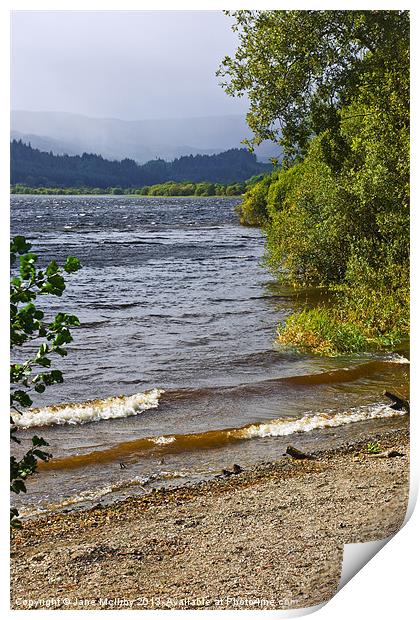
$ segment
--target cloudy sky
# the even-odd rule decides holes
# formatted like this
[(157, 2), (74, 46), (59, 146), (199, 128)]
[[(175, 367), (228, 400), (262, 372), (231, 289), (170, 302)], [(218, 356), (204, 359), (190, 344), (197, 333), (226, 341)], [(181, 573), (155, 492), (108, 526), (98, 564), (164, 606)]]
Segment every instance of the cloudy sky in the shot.
[(39, 110), (73, 112), (95, 117), (109, 117), (129, 120), (234, 114), (246, 113), (247, 108), (246, 100), (229, 98), (218, 84), (215, 72), (222, 58), (236, 49), (236, 36), (231, 30), (232, 19), (217, 11), (14, 11), (12, 16), (12, 110)]

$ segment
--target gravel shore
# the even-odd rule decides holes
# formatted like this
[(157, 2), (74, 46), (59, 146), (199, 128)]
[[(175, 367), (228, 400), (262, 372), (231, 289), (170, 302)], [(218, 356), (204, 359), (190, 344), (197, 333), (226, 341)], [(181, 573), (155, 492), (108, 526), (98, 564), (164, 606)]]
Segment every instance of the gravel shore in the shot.
[(377, 436), (383, 450), (393, 450), (403, 455), (380, 457), (366, 454), (366, 441), (315, 454), (316, 460), (281, 459), (277, 462), (261, 464), (251, 470), (172, 490), (160, 490), (141, 498), (131, 498), (109, 506), (71, 513), (52, 515), (27, 522), (12, 537), (12, 608), (107, 609), (278, 609), (312, 606), (328, 600), (334, 595), (340, 579), (343, 543), (368, 541), (385, 538), (398, 530), (405, 516), (409, 487), (409, 429), (385, 431)]

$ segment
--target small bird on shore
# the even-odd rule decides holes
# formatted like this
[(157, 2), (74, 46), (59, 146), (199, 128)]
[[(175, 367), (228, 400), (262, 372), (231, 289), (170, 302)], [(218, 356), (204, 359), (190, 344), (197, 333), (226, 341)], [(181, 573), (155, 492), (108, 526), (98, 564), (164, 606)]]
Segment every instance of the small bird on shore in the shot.
[(122, 462), (119, 463), (120, 469), (125, 469), (128, 467)]

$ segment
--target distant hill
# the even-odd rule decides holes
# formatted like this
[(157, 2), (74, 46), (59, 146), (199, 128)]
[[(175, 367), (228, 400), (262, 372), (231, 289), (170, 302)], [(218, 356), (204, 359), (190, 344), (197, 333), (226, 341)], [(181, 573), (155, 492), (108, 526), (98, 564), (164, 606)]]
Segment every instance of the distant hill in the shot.
[(54, 139), (33, 134), (26, 134), (15, 131), (11, 131), (11, 140), (21, 141), (26, 144), (30, 144), (34, 147), (42, 151), (52, 152), (58, 155), (74, 155), (81, 154), (75, 146), (74, 144)]
[[(24, 141), (42, 150), (51, 151), (55, 154), (83, 154), (83, 152), (95, 153), (109, 159), (119, 159), (130, 158), (141, 164), (156, 158), (161, 158), (170, 161), (180, 156), (194, 154), (215, 154), (234, 148), (242, 148), (242, 141), (252, 135), (242, 115), (231, 115), (212, 117), (131, 121), (115, 119), (92, 118), (81, 115), (56, 112), (11, 111), (11, 138)], [(268, 161), (270, 157), (279, 156), (279, 147), (267, 141), (256, 149), (257, 158), (261, 161)]]
[(109, 161), (100, 155), (84, 153), (82, 156), (56, 155), (36, 149), (20, 141), (12, 140), (11, 145), (11, 184), (26, 184), (31, 187), (91, 187), (100, 188), (117, 187), (126, 188), (157, 184), (169, 181), (180, 181), (207, 182), (228, 184), (242, 181), (271, 169), (271, 165), (257, 162), (256, 156), (245, 149), (233, 149), (214, 155), (192, 155), (176, 158), (172, 163), (157, 158), (139, 166), (133, 159), (125, 159), (121, 161)]

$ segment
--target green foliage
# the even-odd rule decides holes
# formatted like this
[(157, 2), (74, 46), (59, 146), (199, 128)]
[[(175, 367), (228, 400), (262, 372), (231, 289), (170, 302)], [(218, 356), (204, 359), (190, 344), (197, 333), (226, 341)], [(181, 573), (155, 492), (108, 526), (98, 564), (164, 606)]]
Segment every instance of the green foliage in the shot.
[(257, 162), (256, 155), (243, 148), (233, 149), (212, 155), (194, 155), (180, 157), (171, 162), (167, 162), (161, 159), (152, 160), (143, 164), (137, 164), (134, 160), (110, 161), (98, 155), (85, 153), (80, 156), (56, 155), (35, 149), (21, 141), (12, 140), (11, 145), (11, 183), (21, 194), (24, 187), (60, 189), (71, 187), (83, 193), (103, 193), (104, 189), (108, 193), (119, 195), (147, 185), (157, 185), (171, 181), (185, 184), (186, 180), (198, 184), (204, 182), (210, 184), (216, 183), (227, 184), (241, 183), (250, 177), (271, 169), (271, 165)]
[[(51, 454), (39, 448), (48, 445), (48, 442), (37, 436), (32, 436), (32, 447), (24, 454), (20, 460), (17, 460), (15, 456), (11, 456), (10, 461), (10, 490), (15, 493), (26, 493), (26, 486), (25, 481), (27, 477), (36, 471), (38, 460), (47, 461), (51, 458)], [(13, 507), (10, 510), (10, 522), (12, 527), (19, 528), (21, 527), (18, 510)], [(11, 433), (12, 440), (19, 444), (19, 441), (16, 436), (16, 427), (12, 426)]]
[(369, 442), (367, 445), (366, 450), (368, 454), (377, 454), (381, 452), (382, 451), (382, 447), (380, 443), (378, 442)]
[(107, 188), (103, 189), (86, 187), (31, 187), (21, 184), (16, 184), (11, 186), (11, 194), (59, 195), (97, 195), (104, 194), (123, 195), (160, 196), (236, 196), (244, 194), (246, 190), (259, 180), (261, 180), (261, 176), (253, 176), (250, 180), (229, 184), (202, 182), (198, 183), (190, 182), (177, 182), (169, 181), (164, 183), (140, 187), (131, 187), (123, 190), (120, 188)]
[(407, 49), (409, 34), (409, 11), (388, 11), (312, 10), (308, 11), (290, 10), (240, 10), (228, 12), (236, 20), (233, 28), (239, 39), (239, 45), (234, 57), (225, 57), (218, 72), (227, 93), (232, 96), (248, 96), (251, 106), (246, 120), (254, 134), (251, 147), (265, 139), (277, 140), (284, 146), (286, 156), (292, 157), (304, 152), (313, 134), (318, 134), (337, 123), (337, 112), (353, 98), (355, 89), (361, 83), (369, 83), (372, 91), (379, 92), (390, 61), (399, 57), (401, 48)]
[[(279, 139), (289, 157), (282, 167), (247, 192), (240, 207), (241, 222), (263, 225), (267, 238), (265, 262), (276, 277), (293, 285), (327, 285), (339, 293), (336, 309), (319, 309), (320, 315), (304, 313), (290, 320), (282, 337), (291, 342), (294, 333), (297, 345), (302, 343), (304, 325), (316, 349), (341, 351), (346, 340), (350, 351), (364, 345), (359, 337), (342, 337), (345, 324), (354, 333), (354, 325), (362, 333), (366, 344), (374, 342), (379, 346), (392, 347), (408, 333), (409, 323), (409, 20), (407, 11), (240, 11), (234, 13), (241, 43), (235, 57), (225, 59), (220, 73), (229, 79), (224, 88), (232, 95), (248, 94), (252, 103), (248, 119), (255, 135), (254, 144), (268, 137)], [(315, 338), (313, 320), (323, 318), (317, 327), (325, 337)], [(337, 344), (329, 332), (335, 329), (340, 332)]]
[(204, 197), (213, 196), (234, 196), (243, 194), (248, 186), (248, 182), (243, 182), (226, 185), (219, 183), (202, 182), (198, 183), (190, 182), (177, 182), (169, 181), (165, 183), (149, 186), (145, 186), (136, 190), (127, 190), (126, 193), (134, 193), (139, 195), (158, 196), (200, 196)]
[(258, 182), (250, 187), (246, 193), (242, 202), (237, 208), (237, 213), (239, 214), (241, 224), (249, 226), (260, 226), (265, 223), (267, 216), (267, 196), (270, 185), (270, 177), (267, 177)]
[[(65, 289), (64, 275), (76, 272), (81, 266), (78, 259), (69, 256), (61, 268), (54, 259), (43, 270), (37, 267), (38, 256), (30, 251), (31, 246), (23, 236), (15, 236), (11, 242), (10, 255), (13, 274), (10, 287), (10, 340), (12, 353), (18, 348), (23, 347), (24, 354), (29, 356), (24, 362), (11, 362), (10, 369), (10, 404), (16, 415), (21, 415), (21, 409), (32, 406), (31, 391), (43, 393), (46, 387), (63, 382), (62, 372), (51, 368), (52, 356), (67, 356), (67, 350), (64, 346), (72, 341), (71, 328), (80, 324), (76, 316), (60, 312), (51, 320), (47, 320), (43, 311), (36, 307), (35, 302), (39, 295), (48, 295), (61, 296)], [(25, 480), (29, 475), (34, 473), (39, 459), (46, 461), (52, 456), (40, 448), (48, 445), (41, 437), (33, 436), (32, 447), (19, 459), (11, 455), (11, 491), (17, 493), (26, 492)], [(17, 436), (17, 429), (11, 416), (11, 441), (20, 444), (20, 440)], [(18, 511), (13, 508), (11, 512), (11, 525), (19, 527)]]
[(341, 321), (339, 317), (329, 309), (319, 307), (317, 308), (305, 309), (290, 316), (286, 321), (285, 326), (279, 329), (278, 340), (282, 345), (290, 345), (304, 351), (309, 350), (321, 355), (335, 355), (347, 352), (358, 352), (367, 349), (370, 343), (359, 326), (353, 323)]

